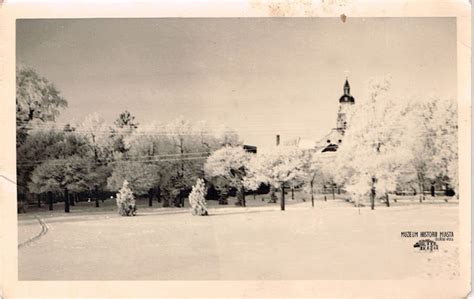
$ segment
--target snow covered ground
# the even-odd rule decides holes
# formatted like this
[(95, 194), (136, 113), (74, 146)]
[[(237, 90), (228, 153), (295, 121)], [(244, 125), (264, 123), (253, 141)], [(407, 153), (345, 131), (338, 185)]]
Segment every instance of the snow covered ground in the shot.
[[(54, 212), (32, 212), (19, 215), (19, 243), (23, 242), (41, 231), (41, 227), (33, 215), (38, 215), (46, 223), (48, 230), (45, 235), (19, 249), (19, 280), (178, 280), (338, 279), (385, 279), (432, 278), (455, 279), (459, 276), (458, 245), (458, 205), (456, 199), (446, 203), (442, 200), (433, 201), (420, 204), (414, 199), (403, 204), (401, 200), (389, 208), (379, 203), (374, 211), (366, 207), (359, 210), (342, 200), (323, 201), (319, 196), (313, 209), (309, 201), (303, 202), (299, 198), (292, 201), (289, 194), (287, 209), (283, 212), (279, 210), (278, 205), (248, 198), (249, 207), (221, 206), (210, 205), (210, 217), (192, 216), (189, 209), (147, 207), (141, 206), (136, 217), (119, 217), (110, 203), (99, 209), (76, 206), (69, 215), (62, 213), (59, 204)], [(454, 231), (454, 241), (438, 241), (439, 251), (421, 252), (412, 246), (421, 238), (403, 238), (399, 235), (403, 231)]]

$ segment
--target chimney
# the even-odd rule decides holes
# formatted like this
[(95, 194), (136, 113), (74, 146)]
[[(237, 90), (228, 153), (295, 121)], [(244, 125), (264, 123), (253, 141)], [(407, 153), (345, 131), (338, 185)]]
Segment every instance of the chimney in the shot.
[(276, 146), (279, 146), (280, 142), (280, 136), (278, 133), (276, 136)]

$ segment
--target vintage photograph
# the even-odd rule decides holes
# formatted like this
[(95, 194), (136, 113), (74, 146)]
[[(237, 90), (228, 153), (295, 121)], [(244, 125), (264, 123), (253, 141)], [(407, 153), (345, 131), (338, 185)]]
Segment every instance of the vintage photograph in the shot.
[(459, 204), (471, 198), (459, 196), (458, 151), (457, 36), (456, 17), (390, 17), (371, 18), (342, 16), (327, 18), (156, 18), (16, 19), (16, 172), (19, 281), (219, 280), (455, 280), (460, 278)]

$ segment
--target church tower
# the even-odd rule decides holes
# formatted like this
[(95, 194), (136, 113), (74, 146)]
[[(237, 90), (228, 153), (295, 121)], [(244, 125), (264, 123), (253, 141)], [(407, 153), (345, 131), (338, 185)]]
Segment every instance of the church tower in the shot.
[(342, 136), (347, 128), (347, 114), (350, 108), (355, 102), (354, 98), (350, 93), (350, 85), (346, 76), (346, 80), (344, 86), (344, 94), (340, 97), (339, 102), (339, 109), (337, 117), (337, 125), (336, 130), (342, 134)]
[(346, 80), (343, 88), (344, 92), (342, 96), (339, 99), (339, 108), (337, 116), (337, 123), (336, 128), (334, 128), (325, 136), (318, 142), (319, 146), (317, 146), (321, 151), (322, 153), (327, 152), (336, 152), (339, 146), (343, 141), (344, 135), (346, 130), (348, 126), (348, 118), (350, 114), (352, 106), (355, 104), (355, 100), (350, 91), (350, 85), (346, 75)]

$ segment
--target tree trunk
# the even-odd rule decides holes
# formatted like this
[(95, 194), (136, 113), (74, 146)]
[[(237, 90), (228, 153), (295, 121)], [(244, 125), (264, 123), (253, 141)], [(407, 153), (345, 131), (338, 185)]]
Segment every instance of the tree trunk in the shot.
[(423, 186), (424, 177), (420, 172), (417, 173), (418, 185), (418, 186), (420, 190), (420, 195), (419, 200), (421, 204), (424, 199), (424, 184)]
[(420, 196), (420, 203), (421, 203), (425, 200), (424, 191), (424, 184), (421, 182), (419, 182)]
[(270, 186), (270, 199), (269, 203), (276, 203), (277, 201), (276, 190), (274, 186)]
[(386, 203), (387, 207), (390, 207), (389, 196), (388, 192), (387, 194), (386, 192)]
[(423, 194), (421, 184), (419, 180), (418, 184), (418, 187), (420, 192), (419, 197), (419, 202), (422, 203), (422, 192)]
[(291, 195), (293, 201), (294, 199), (294, 189), (292, 186), (291, 191)]
[(39, 193), (37, 196), (37, 203), (39, 209), (41, 206), (41, 197)]
[[(97, 164), (98, 160), (98, 155), (97, 148), (98, 147), (94, 146), (94, 159), (96, 162)], [(95, 138), (93, 136), (93, 143), (95, 143), (95, 139), (94, 141)]]
[(53, 209), (53, 195), (51, 191), (48, 191), (47, 195), (48, 199), (49, 209), (51, 212)]
[(245, 193), (245, 189), (242, 185), (239, 189), (238, 194), (239, 192), (239, 198), (240, 196), (239, 200), (242, 207), (245, 207), (246, 205)]
[(99, 203), (98, 186), (94, 186), (94, 191), (95, 203), (95, 207), (98, 208), (99, 208)]
[(375, 178), (372, 178), (372, 184), (370, 192), (371, 208), (373, 211), (375, 207), (375, 199), (376, 195), (375, 184)]
[(335, 189), (333, 185), (332, 190), (333, 200), (335, 200)]
[(374, 210), (375, 200), (375, 195), (374, 191), (371, 191), (370, 199), (371, 203), (371, 209)]
[(311, 199), (312, 203), (312, 207), (314, 207), (314, 198), (313, 185), (313, 181), (311, 181), (310, 186)]
[(422, 200), (424, 201), (425, 200), (425, 196), (424, 191), (425, 190), (424, 186), (424, 182), (422, 182), (421, 186), (422, 190), (421, 195), (422, 193)]
[(256, 191), (253, 191), (253, 199), (256, 200)]
[(148, 192), (149, 202), (149, 207), (152, 207), (153, 203), (153, 190), (151, 189), (150, 188)]
[(70, 205), (69, 198), (69, 192), (67, 188), (65, 188), (64, 191), (64, 197), (65, 209), (65, 213), (69, 213), (70, 211), (70, 207), (69, 203)]
[(157, 196), (157, 199), (158, 203), (161, 203), (161, 188), (158, 187), (157, 191), (157, 195), (156, 193)]
[(281, 186), (281, 211), (284, 211), (285, 209), (285, 190), (284, 186)]
[(69, 194), (69, 198), (68, 196), (69, 200), (70, 206), (75, 206), (75, 203), (74, 196), (70, 196), (75, 194)]

